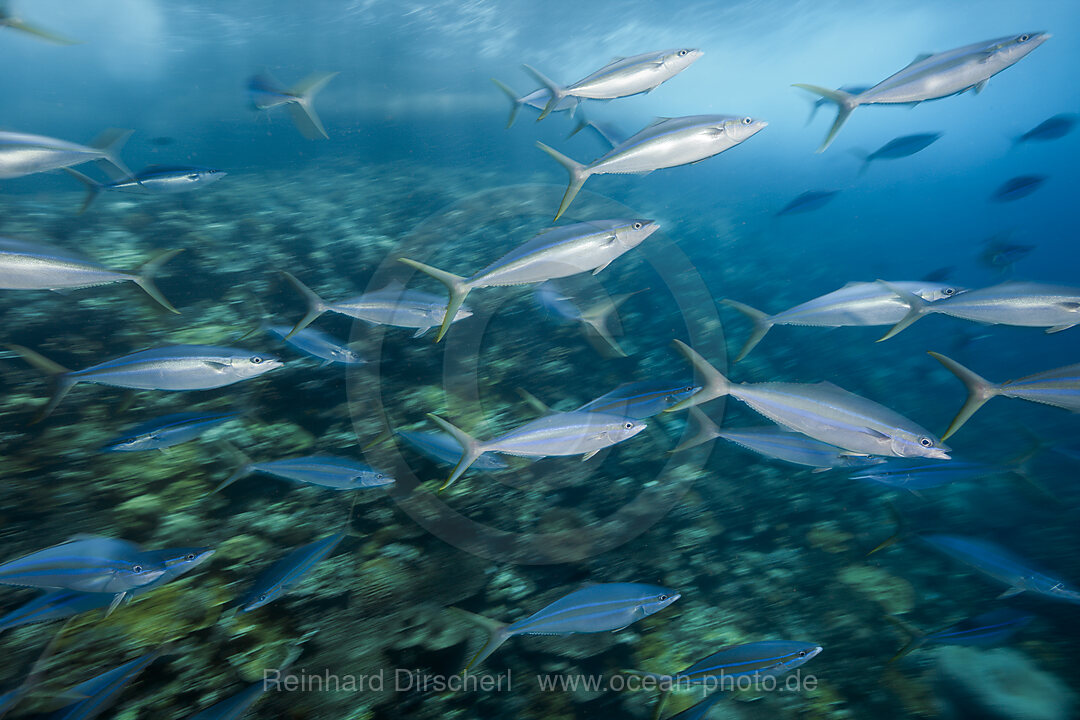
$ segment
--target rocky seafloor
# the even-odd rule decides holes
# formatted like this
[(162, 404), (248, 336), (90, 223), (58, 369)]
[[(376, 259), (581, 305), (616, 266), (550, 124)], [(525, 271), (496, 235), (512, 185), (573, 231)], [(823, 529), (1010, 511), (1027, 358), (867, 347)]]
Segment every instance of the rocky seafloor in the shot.
[[(533, 417), (518, 388), (567, 410), (632, 379), (689, 380), (690, 370), (669, 343), (686, 338), (721, 368), (726, 343), (713, 297), (761, 294), (763, 278), (822, 278), (828, 269), (751, 246), (726, 217), (679, 219), (599, 275), (570, 284), (586, 295), (647, 289), (620, 309), (626, 358), (602, 357), (577, 332), (542, 315), (527, 288), (479, 289), (467, 301), (477, 315), (454, 325), (443, 344), (326, 315), (316, 326), (357, 341), (369, 365), (323, 367), (256, 331), (263, 317), (293, 323), (305, 309), (278, 271), (291, 271), (326, 299), (345, 298), (397, 278), (432, 292), (442, 291), (395, 261), (404, 254), (462, 274), (485, 265), (547, 224), (562, 188), (488, 173), (405, 164), (364, 167), (321, 165), (308, 171), (231, 176), (201, 194), (175, 198), (132, 198), (110, 194), (80, 217), (75, 196), (0, 197), (0, 236), (44, 240), (79, 250), (113, 268), (131, 268), (162, 247), (186, 250), (163, 270), (158, 286), (183, 314), (168, 316), (128, 283), (69, 293), (7, 292), (0, 297), (5, 342), (26, 346), (75, 369), (146, 347), (171, 343), (235, 344), (276, 353), (287, 367), (230, 387), (195, 393), (136, 393), (80, 384), (42, 424), (28, 424), (48, 393), (44, 379), (12, 354), (0, 358), (0, 547), (9, 559), (83, 533), (112, 534), (151, 548), (206, 545), (217, 549), (206, 565), (110, 614), (86, 613), (67, 626), (22, 713), (47, 711), (51, 695), (167, 642), (170, 650), (120, 696), (116, 718), (185, 717), (257, 681), (304, 639), (295, 668), (311, 674), (387, 675), (382, 690), (267, 693), (249, 716), (307, 718), (648, 718), (656, 698), (651, 692), (540, 691), (536, 674), (611, 676), (624, 667), (670, 673), (728, 644), (770, 639), (807, 640), (825, 648), (803, 671), (817, 679), (815, 690), (736, 695), (712, 711), (715, 718), (1069, 717), (1077, 671), (1075, 608), (1023, 597), (1018, 603), (1039, 618), (1006, 649), (925, 648), (892, 665), (887, 661), (907, 640), (884, 616), (897, 613), (921, 628), (936, 628), (989, 608), (999, 588), (943, 559), (904, 543), (868, 558), (865, 553), (893, 531), (883, 499), (891, 497), (915, 525), (998, 538), (1080, 581), (1080, 541), (1064, 518), (1077, 499), (1067, 459), (1038, 458), (1037, 485), (999, 477), (910, 496), (856, 483), (840, 472), (819, 473), (770, 462), (727, 444), (669, 456), (683, 430), (684, 414), (652, 418), (645, 433), (585, 464), (573, 458), (511, 463), (505, 472), (471, 472), (441, 495), (434, 492), (448, 472), (403, 447), (384, 442), (361, 452), (386, 429), (432, 429), (424, 414), (435, 412), (484, 438)], [(513, 677), (510, 692), (443, 692), (393, 687), (395, 668), (446, 675), (458, 672), (480, 645), (482, 632), (445, 610), (452, 605), (501, 620), (516, 620), (588, 582), (644, 581), (676, 588), (683, 597), (668, 609), (614, 634), (510, 639), (479, 670)], [(793, 344), (773, 336), (735, 371), (739, 379), (820, 379), (831, 356), (840, 383), (930, 422), (944, 422), (958, 400), (954, 381), (901, 354), (884, 367), (844, 339), (845, 361), (832, 334)], [(209, 495), (238, 465), (230, 444), (257, 460), (320, 452), (362, 458), (397, 477), (394, 487), (343, 495), (254, 475)], [(262, 568), (290, 549), (343, 528), (351, 535), (293, 593), (252, 613), (236, 614), (230, 606)], [(243, 418), (167, 452), (100, 454), (101, 445), (129, 425), (172, 412), (223, 408), (241, 410)], [(60, 624), (19, 627), (0, 634), (0, 690), (16, 685)], [(584, 193), (573, 209), (580, 219), (629, 213), (611, 200)], [(992, 441), (974, 443), (993, 461), (1025, 448), (1004, 425)], [(769, 302), (775, 310), (810, 297), (797, 283), (773, 281)], [(677, 214), (642, 193), (631, 193), (639, 215)], [(11, 587), (0, 592), (0, 611), (8, 612), (36, 595)], [(731, 407), (732, 424), (761, 424), (751, 413)], [(693, 701), (688, 696), (669, 703), (669, 714)], [(720, 400), (707, 408), (719, 420)]]

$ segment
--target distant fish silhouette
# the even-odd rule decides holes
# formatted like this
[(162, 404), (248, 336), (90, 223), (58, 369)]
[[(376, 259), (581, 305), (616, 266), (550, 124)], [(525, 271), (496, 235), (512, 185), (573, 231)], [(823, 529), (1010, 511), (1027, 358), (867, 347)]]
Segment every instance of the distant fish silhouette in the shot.
[(945, 282), (953, 276), (956, 270), (956, 266), (943, 266), (945, 267), (938, 268), (928, 273), (921, 278), (922, 281), (931, 282)]
[(995, 202), (1011, 202), (1027, 197), (1040, 188), (1047, 181), (1047, 176), (1037, 175), (1022, 175), (1010, 179), (1000, 186), (991, 196), (990, 201)]
[(1014, 264), (1027, 256), (1036, 249), (1036, 245), (1020, 244), (1007, 242), (1010, 232), (996, 234), (985, 241), (985, 245), (980, 255), (980, 259), (987, 267), (998, 270), (1007, 274), (1012, 272)]
[(1071, 132), (1077, 121), (1077, 116), (1073, 114), (1058, 114), (1044, 121), (1035, 127), (1014, 139), (1014, 145), (1020, 144), (1031, 141), (1050, 141), (1059, 139)]
[(776, 216), (811, 212), (821, 208), (827, 204), (840, 191), (808, 191), (801, 194), (791, 201), (783, 208), (774, 215)]
[(872, 161), (882, 159), (898, 159), (911, 156), (923, 150), (941, 137), (943, 133), (921, 133), (896, 138), (871, 153), (866, 153), (860, 150), (852, 150), (852, 152), (863, 159), (863, 164), (860, 169), (860, 174), (866, 171)]

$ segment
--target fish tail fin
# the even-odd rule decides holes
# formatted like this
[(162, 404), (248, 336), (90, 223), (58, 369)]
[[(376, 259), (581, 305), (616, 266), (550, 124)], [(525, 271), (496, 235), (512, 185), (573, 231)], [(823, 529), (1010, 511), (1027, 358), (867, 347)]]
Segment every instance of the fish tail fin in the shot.
[(537, 119), (538, 122), (548, 116), (566, 96), (566, 90), (558, 85), (531, 66), (526, 63), (523, 67), (533, 78), (547, 89), (551, 96)]
[(304, 298), (309, 308), (306, 313), (283, 339), (287, 340), (306, 327), (312, 322), (327, 311), (327, 307), (324, 301), (313, 291), (288, 271), (282, 271), (283, 275)]
[[(107, 174), (114, 169), (123, 174), (119, 177), (126, 178), (134, 177), (132, 173), (119, 157), (119, 153), (134, 131), (129, 129), (108, 128), (90, 143), (90, 147), (100, 151), (104, 156), (98, 160), (98, 164)], [(114, 175), (110, 174), (115, 179), (119, 179)]]
[(1001, 393), (1001, 385), (991, 383), (954, 360), (938, 353), (932, 351), (927, 353), (936, 359), (963, 382), (968, 392), (968, 396), (965, 402), (942, 437), (943, 441), (952, 435), (980, 408), (990, 399)]
[(730, 299), (726, 299), (722, 302), (745, 315), (753, 324), (753, 330), (733, 362), (738, 362), (744, 359), (764, 337), (773, 325), (771, 316), (747, 305)]
[(215, 494), (240, 479), (251, 473), (251, 464), (244, 464), (235, 470), (229, 477), (214, 488), (209, 494)]
[(546, 415), (553, 412), (552, 408), (528, 391), (522, 388), (517, 388), (517, 392), (529, 407), (541, 415)]
[(251, 458), (234, 444), (225, 440), (223, 440), (218, 443), (231, 457), (238, 467), (228, 478), (213, 489), (208, 495), (216, 493), (231, 484), (245, 476), (251, 472)]
[[(631, 297), (644, 291), (640, 290), (635, 292), (616, 295), (601, 302), (582, 313), (580, 317), (581, 322), (599, 338), (616, 357), (627, 357), (627, 353), (623, 350), (613, 336), (612, 331), (611, 321), (615, 319), (615, 332), (621, 332), (621, 323), (617, 322), (617, 315), (615, 314), (619, 307)], [(596, 350), (602, 350), (598, 346)]]
[(832, 90), (818, 86), (806, 84), (794, 84), (793, 86), (818, 95), (822, 98), (837, 105), (838, 109), (837, 116), (824, 141), (817, 151), (819, 153), (824, 152), (829, 146), (851, 113), (859, 105), (854, 95), (840, 90)]
[(394, 433), (388, 426), (381, 431), (379, 435), (361, 448), (361, 452), (365, 453), (369, 450), (380, 445), (393, 437)]
[(288, 110), (295, 126), (308, 139), (328, 139), (328, 135), (319, 117), (314, 109), (313, 102), (316, 95), (338, 72), (316, 73), (308, 76), (286, 92), (296, 98), (296, 102), (288, 103)]
[(454, 483), (483, 453), (484, 449), (481, 443), (464, 431), (436, 415), (429, 413), (428, 417), (454, 438), (462, 448), (462, 456), (453, 469), (450, 476), (439, 489), (440, 493)]
[(871, 161), (870, 157), (870, 153), (860, 148), (853, 148), (848, 151), (862, 162), (857, 174), (861, 177), (866, 172), (869, 167)]
[(535, 144), (554, 159), (567, 170), (569, 177), (568, 185), (561, 202), (560, 207), (554, 219), (558, 220), (572, 202), (581, 189), (585, 182), (591, 174), (587, 167), (573, 160), (539, 141)]
[(48, 376), (53, 384), (52, 394), (47, 404), (39, 411), (31, 424), (39, 422), (49, 415), (78, 381), (73, 377), (68, 369), (30, 349), (20, 345), (11, 344), (6, 346), (11, 350), (19, 355), (28, 363)]
[(435, 339), (437, 344), (445, 335), (472, 288), (470, 284), (462, 277), (407, 258), (399, 258), (399, 261), (436, 279), (443, 283), (447, 287), (449, 298), (443, 320)]
[(885, 619), (893, 624), (902, 632), (911, 638), (887, 663), (892, 663), (900, 659), (923, 645), (926, 641), (927, 633), (909, 623), (894, 615), (885, 615)]
[(80, 215), (85, 213), (86, 211), (98, 196), (103, 188), (102, 184), (80, 172), (70, 168), (62, 168), (63, 171), (83, 184), (86, 190), (86, 194), (82, 204), (78, 212)]
[[(567, 134), (565, 139), (571, 138), (584, 129), (590, 126), (591, 124), (587, 119), (584, 114), (580, 114), (577, 118), (574, 128)], [(573, 110), (571, 110), (572, 115), (573, 117)]]
[(695, 406), (689, 408), (689, 419), (694, 423), (696, 430), (694, 436), (682, 442), (669, 453), (674, 454), (698, 446), (718, 437), (720, 433), (719, 426), (713, 421), (699, 408)]
[(691, 363), (698, 374), (702, 376), (703, 382), (702, 390), (695, 394), (666, 409), (664, 412), (673, 412), (714, 399), (727, 395), (730, 390), (730, 382), (714, 367), (699, 354), (680, 340), (673, 341), (677, 348)]
[(907, 534), (906, 522), (896, 506), (892, 502), (888, 502), (887, 507), (895, 528), (893, 534), (877, 545), (877, 546), (867, 553), (867, 557), (880, 551), (894, 544), (903, 538)]
[(507, 130), (513, 125), (520, 109), (521, 105), (518, 99), (518, 95), (508, 86), (495, 78), (491, 78), (491, 81), (510, 99), (511, 106), (506, 126)]
[(483, 628), (489, 634), (486, 643), (464, 668), (465, 671), (478, 665), (506, 641), (512, 635), (507, 631), (508, 625), (498, 621), (454, 607), (448, 608), (461, 619)]
[(132, 277), (133, 281), (154, 300), (167, 310), (175, 314), (181, 313), (167, 300), (154, 283), (154, 278), (161, 267), (174, 257), (183, 251), (182, 249), (172, 249), (161, 252), (142, 265)]
[(885, 334), (875, 342), (882, 342), (898, 334), (929, 312), (929, 303), (922, 298), (904, 289), (882, 280), (876, 281), (895, 294), (899, 300), (908, 306), (908, 313)]

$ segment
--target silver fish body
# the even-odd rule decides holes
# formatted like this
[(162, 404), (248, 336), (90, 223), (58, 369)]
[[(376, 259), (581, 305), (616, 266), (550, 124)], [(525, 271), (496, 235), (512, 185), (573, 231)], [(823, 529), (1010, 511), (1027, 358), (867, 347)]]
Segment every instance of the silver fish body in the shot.
[(13, 132), (0, 132), (0, 179), (13, 178), (72, 166), (92, 161), (104, 161), (110, 163), (127, 176), (131, 171), (119, 160), (118, 153), (123, 144), (131, 134), (131, 130), (109, 130), (89, 146), (44, 136)]
[(764, 456), (793, 464), (822, 469), (862, 467), (883, 462), (882, 458), (854, 455), (833, 445), (816, 440), (799, 433), (773, 426), (765, 426), (722, 431), (718, 433), (719, 437)]
[(149, 584), (163, 575), (167, 569), (160, 557), (146, 551), (127, 541), (97, 536), (73, 540), (32, 553), (0, 565), (0, 584), (73, 590), (87, 592), (123, 595), (136, 588)]
[(341, 344), (327, 334), (312, 328), (306, 328), (289, 337), (292, 327), (284, 325), (271, 325), (266, 329), (300, 351), (308, 355), (322, 360), (326, 363), (336, 363), (350, 365), (359, 365), (368, 363), (360, 354), (351, 348)]
[(309, 456), (261, 462), (247, 463), (235, 472), (214, 491), (219, 490), (231, 484), (242, 477), (254, 473), (268, 474), (283, 479), (298, 483), (317, 486), (337, 490), (353, 490), (385, 486), (395, 482), (393, 477), (363, 464), (350, 459), (326, 455), (313, 455)]
[(334, 534), (295, 549), (277, 561), (257, 577), (248, 593), (240, 601), (240, 612), (249, 612), (263, 606), (289, 592), (304, 580), (313, 570), (316, 564), (330, 555), (345, 536), (341, 534)]

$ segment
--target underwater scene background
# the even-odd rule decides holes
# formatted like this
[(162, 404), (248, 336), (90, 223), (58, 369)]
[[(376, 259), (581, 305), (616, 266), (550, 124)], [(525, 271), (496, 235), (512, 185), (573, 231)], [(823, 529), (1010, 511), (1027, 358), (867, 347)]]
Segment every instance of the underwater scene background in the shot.
[[(154, 280), (175, 315), (126, 282), (56, 292), (4, 289), (0, 367), (0, 564), (82, 536), (110, 536), (150, 549), (199, 548), (190, 572), (112, 609), (105, 602), (53, 622), (29, 622), (20, 611), (55, 585), (0, 586), (0, 691), (20, 694), (12, 715), (148, 717), (477, 718), (696, 718), (1077, 718), (1079, 607), (1067, 593), (1080, 582), (1079, 459), (1075, 366), (1050, 405), (994, 398), (947, 441), (953, 460), (888, 461), (887, 468), (970, 462), (908, 488), (859, 478), (865, 456), (840, 451), (831, 470), (780, 462), (722, 438), (673, 453), (698, 433), (683, 405), (639, 419), (647, 429), (592, 458), (488, 456), (441, 492), (452, 465), (434, 461), (397, 433), (439, 431), (429, 412), (486, 441), (544, 416), (536, 401), (569, 412), (627, 383), (691, 391), (707, 382), (672, 344), (685, 341), (733, 383), (833, 383), (908, 417), (940, 438), (967, 396), (964, 386), (927, 351), (950, 357), (993, 383), (1075, 365), (1080, 357), (1080, 330), (983, 324), (935, 313), (881, 343), (891, 321), (879, 327), (776, 326), (736, 364), (753, 324), (723, 299), (775, 314), (854, 282), (928, 281), (961, 291), (1018, 281), (1077, 287), (1076, 201), (1080, 98), (1080, 7), (1073, 2), (550, 2), (204, 2), (13, 0), (0, 26), (1, 130), (85, 143), (108, 127), (135, 130), (119, 152), (127, 167), (213, 168), (225, 176), (185, 193), (94, 190), (57, 169), (1, 180), (0, 237), (60, 247), (124, 272), (177, 248)], [(613, 218), (650, 219), (660, 228), (605, 268), (566, 277), (546, 297), (536, 284), (479, 288), (439, 343), (440, 310), (426, 334), (328, 312), (309, 326), (330, 335), (355, 361), (323, 362), (280, 340), (310, 308), (287, 272), (328, 303), (400, 285), (446, 302), (446, 287), (399, 261), (402, 256), (468, 277), (549, 227)], [(1043, 32), (1054, 36), (980, 89), (910, 107), (858, 107), (825, 152), (816, 153), (837, 112), (794, 84), (870, 87), (920, 56), (995, 38)], [(150, 348), (189, 344), (232, 347), (285, 365), (228, 387), (169, 393), (80, 383), (42, 420), (50, 382), (18, 347), (75, 370)], [(746, 116), (769, 126), (713, 158), (656, 172), (593, 177), (556, 223), (568, 176), (535, 142), (587, 164), (659, 117)], [(634, 613), (625, 629), (512, 638), (468, 673), (499, 685), (448, 687), (484, 644), (476, 615), (513, 624), (578, 590), (640, 582), (680, 596), (667, 607)], [(491, 77), (522, 95), (542, 87), (522, 64), (567, 85), (618, 58), (670, 48), (700, 49), (704, 55), (646, 95), (583, 101), (573, 114), (522, 107), (508, 128), (511, 103)], [(708, 707), (698, 686), (666, 698), (625, 669), (667, 676), (734, 645), (760, 652), (764, 641), (791, 641), (822, 649), (772, 673), (778, 681), (716, 694)], [(247, 464), (328, 454), (370, 466), (381, 481), (342, 491), (255, 471), (216, 490)], [(236, 414), (164, 451), (106, 452), (134, 426), (178, 413)], [(1024, 561), (1023, 588), (1008, 582), (932, 547), (940, 534), (994, 542)], [(252, 590), (297, 549), (338, 533), (338, 543), (283, 582), (289, 590), (252, 609)], [(337, 73), (310, 101), (328, 137), (305, 138), (304, 116), (264, 99), (317, 73)], [(770, 424), (745, 404), (720, 397), (700, 407), (725, 432)], [(941, 133), (919, 151), (865, 158), (897, 137)], [(567, 299), (579, 312), (616, 305), (601, 334), (566, 316)], [(939, 631), (988, 614), (1000, 620), (959, 643)], [(97, 183), (124, 182), (110, 167), (78, 166)], [(268, 673), (298, 678), (299, 687), (263, 686)], [(1034, 567), (1054, 581), (1039, 590)]]

